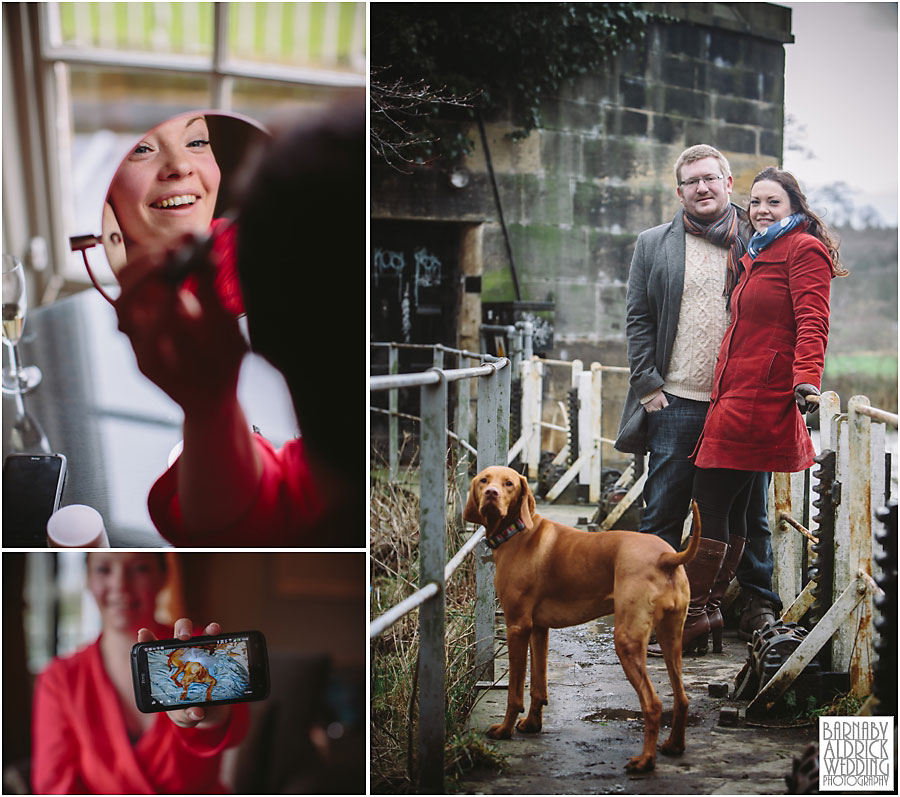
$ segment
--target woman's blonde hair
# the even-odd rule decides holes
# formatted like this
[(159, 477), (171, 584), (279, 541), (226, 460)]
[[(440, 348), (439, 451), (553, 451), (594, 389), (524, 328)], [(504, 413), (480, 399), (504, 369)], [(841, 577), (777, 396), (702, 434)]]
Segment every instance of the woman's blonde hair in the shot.
[(731, 172), (729, 162), (722, 153), (710, 145), (699, 144), (690, 147), (683, 151), (676, 161), (674, 169), (676, 178), (676, 185), (680, 187), (681, 179), (681, 169), (683, 166), (705, 158), (713, 157), (718, 161), (722, 169), (723, 174), (726, 178), (731, 176)]

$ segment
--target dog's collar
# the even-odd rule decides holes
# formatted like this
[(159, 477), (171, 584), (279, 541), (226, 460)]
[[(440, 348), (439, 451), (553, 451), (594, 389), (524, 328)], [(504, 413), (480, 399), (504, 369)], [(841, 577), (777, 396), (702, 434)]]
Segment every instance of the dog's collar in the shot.
[(485, 537), (485, 542), (491, 549), (495, 549), (508, 540), (517, 533), (525, 529), (525, 524), (520, 518), (506, 528), (496, 532), (494, 534)]

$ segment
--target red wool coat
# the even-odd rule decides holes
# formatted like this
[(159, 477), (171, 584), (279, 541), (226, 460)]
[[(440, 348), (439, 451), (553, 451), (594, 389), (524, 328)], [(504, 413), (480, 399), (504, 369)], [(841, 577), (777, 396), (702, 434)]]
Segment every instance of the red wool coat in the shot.
[(793, 387), (804, 382), (820, 387), (828, 329), (831, 265), (827, 250), (820, 241), (798, 228), (775, 240), (752, 261), (747, 253), (740, 261), (745, 269), (731, 297), (731, 321), (722, 341), (715, 369), (711, 399), (703, 430), (693, 456), (696, 466), (704, 468), (726, 468), (756, 471), (798, 472), (812, 465), (815, 452), (793, 396)]

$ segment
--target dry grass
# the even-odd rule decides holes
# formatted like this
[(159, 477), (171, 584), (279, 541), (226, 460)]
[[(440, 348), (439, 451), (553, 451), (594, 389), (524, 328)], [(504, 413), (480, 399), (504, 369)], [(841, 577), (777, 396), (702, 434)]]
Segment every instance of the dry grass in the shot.
[[(407, 793), (415, 790), (416, 776), (415, 746), (417, 729), (416, 674), (418, 652), (417, 611), (403, 617), (372, 642), (371, 689), (371, 789), (373, 793)], [(466, 732), (466, 723), (476, 696), (476, 675), (473, 664), (475, 578), (473, 557), (469, 555), (446, 586), (445, 649), (446, 653), (445, 770), (450, 781), (475, 765), (499, 765), (499, 755), (477, 735)], [(371, 574), (371, 615), (374, 619), (418, 589), (418, 492), (416, 474), (409, 472), (392, 484), (373, 462), (370, 506)], [(466, 529), (457, 518), (458, 497), (448, 470), (447, 545), (448, 558), (464, 544)]]

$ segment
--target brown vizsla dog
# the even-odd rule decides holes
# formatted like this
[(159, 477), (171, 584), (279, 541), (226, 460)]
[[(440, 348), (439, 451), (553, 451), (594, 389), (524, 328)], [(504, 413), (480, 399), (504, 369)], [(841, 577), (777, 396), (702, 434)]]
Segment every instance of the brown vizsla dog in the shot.
[(624, 672), (639, 697), (645, 727), (642, 754), (631, 758), (625, 766), (629, 772), (648, 772), (654, 768), (662, 705), (646, 672), (646, 651), (651, 630), (655, 627), (674, 693), (673, 725), (669, 737), (660, 747), (665, 755), (683, 754), (688, 702), (681, 680), (681, 636), (689, 600), (689, 582), (682, 565), (694, 558), (700, 539), (699, 513), (693, 505), (693, 530), (687, 549), (678, 554), (658, 536), (627, 531), (586, 532), (558, 524), (535, 513), (535, 502), (525, 478), (511, 468), (497, 466), (484, 469), (472, 481), (464, 513), (464, 520), (484, 525), (496, 568), (494, 583), (506, 621), (509, 665), (508, 703), (504, 720), (486, 730), (489, 738), (510, 738), (516, 718), (524, 709), (524, 684), (528, 647), (531, 651), (531, 703), (527, 716), (515, 726), (522, 732), (540, 732), (543, 706), (547, 704), (547, 675), (548, 629), (577, 625), (614, 613), (614, 645)]

